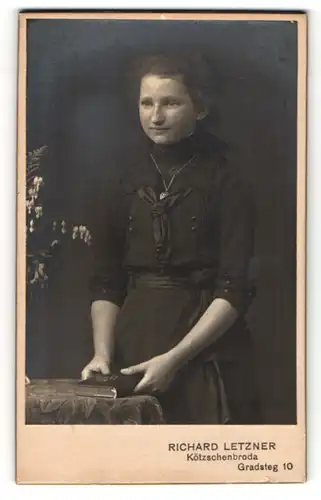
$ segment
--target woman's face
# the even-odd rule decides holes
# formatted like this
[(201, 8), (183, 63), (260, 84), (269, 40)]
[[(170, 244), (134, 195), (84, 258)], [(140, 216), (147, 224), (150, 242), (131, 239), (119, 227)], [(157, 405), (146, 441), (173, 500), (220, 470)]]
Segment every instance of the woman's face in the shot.
[(143, 130), (150, 139), (157, 144), (170, 144), (178, 141), (194, 132), (197, 116), (197, 111), (187, 90), (180, 76), (174, 77), (165, 77), (157, 75), (149, 74), (142, 77), (140, 89), (139, 110), (140, 120)]

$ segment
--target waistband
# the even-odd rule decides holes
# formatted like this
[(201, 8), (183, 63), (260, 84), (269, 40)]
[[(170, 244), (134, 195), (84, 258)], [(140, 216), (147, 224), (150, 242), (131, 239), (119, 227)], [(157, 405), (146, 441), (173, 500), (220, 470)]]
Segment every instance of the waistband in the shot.
[(173, 288), (198, 288), (211, 290), (215, 288), (216, 275), (212, 269), (204, 269), (200, 270), (196, 270), (185, 272), (174, 272), (169, 274), (165, 273), (155, 273), (149, 272), (139, 273), (129, 272), (128, 288), (152, 288), (156, 289)]

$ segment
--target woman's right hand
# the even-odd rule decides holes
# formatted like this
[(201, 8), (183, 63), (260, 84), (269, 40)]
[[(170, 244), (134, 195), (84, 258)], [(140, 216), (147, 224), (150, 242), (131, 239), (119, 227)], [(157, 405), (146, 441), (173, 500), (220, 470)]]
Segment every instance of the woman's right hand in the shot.
[(84, 380), (88, 379), (93, 373), (94, 372), (99, 372), (105, 375), (111, 373), (109, 360), (101, 356), (97, 355), (95, 355), (91, 361), (85, 366), (81, 373), (81, 379)]

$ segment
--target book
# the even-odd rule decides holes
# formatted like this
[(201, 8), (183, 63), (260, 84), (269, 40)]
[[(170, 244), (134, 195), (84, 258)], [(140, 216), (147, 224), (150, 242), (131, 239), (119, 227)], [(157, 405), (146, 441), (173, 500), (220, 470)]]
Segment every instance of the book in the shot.
[(99, 373), (96, 373), (87, 379), (80, 381), (76, 389), (76, 394), (79, 395), (115, 399), (118, 397), (128, 397), (134, 395), (134, 389), (142, 377), (142, 374), (124, 375), (120, 373), (104, 375)]

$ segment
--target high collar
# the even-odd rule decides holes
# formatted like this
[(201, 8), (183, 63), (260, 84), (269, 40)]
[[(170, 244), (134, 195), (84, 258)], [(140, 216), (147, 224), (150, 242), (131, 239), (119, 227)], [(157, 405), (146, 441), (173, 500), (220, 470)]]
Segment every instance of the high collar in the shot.
[(172, 144), (164, 145), (156, 144), (149, 140), (149, 151), (162, 168), (168, 169), (178, 164), (182, 164), (197, 154), (198, 144), (198, 133), (194, 132), (194, 133), (187, 137), (182, 139), (178, 142)]
[(215, 165), (224, 165), (227, 151), (226, 143), (223, 142), (211, 133), (201, 129), (197, 129), (191, 136), (183, 139), (177, 143), (169, 145), (157, 145), (145, 137), (143, 141), (136, 147), (131, 156), (124, 173), (123, 180), (123, 184), (126, 190), (130, 191), (142, 185), (146, 185), (155, 186), (159, 181), (159, 177), (150, 155), (152, 154), (164, 175), (171, 175), (170, 169), (179, 167), (191, 157), (195, 157), (181, 175), (178, 176), (175, 182), (176, 186), (185, 183), (202, 188), (207, 188), (216, 170)]

